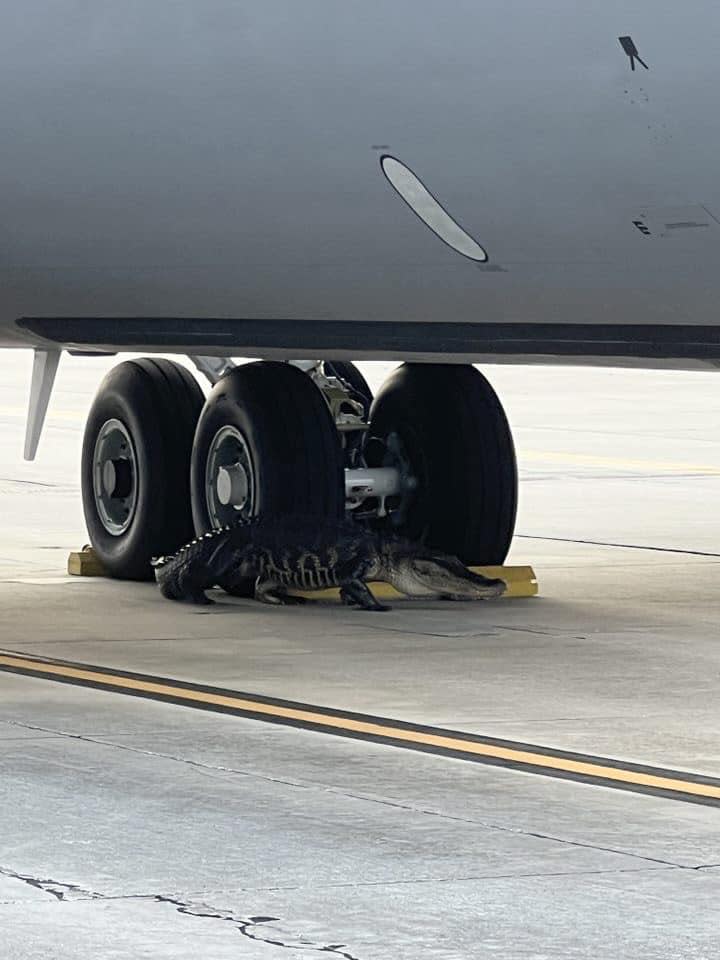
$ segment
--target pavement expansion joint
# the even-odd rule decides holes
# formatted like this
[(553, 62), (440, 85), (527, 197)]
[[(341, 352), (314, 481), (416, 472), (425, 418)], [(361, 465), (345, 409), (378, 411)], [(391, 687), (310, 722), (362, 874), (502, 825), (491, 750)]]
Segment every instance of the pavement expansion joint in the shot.
[(0, 651), (0, 670), (15, 674), (93, 688), (123, 695), (151, 699), (166, 703), (377, 743), (535, 774), (720, 807), (720, 779), (690, 772), (652, 766), (538, 745), (486, 736), (260, 695), (94, 665), (40, 657), (13, 651)]
[(608, 541), (551, 536), (520, 534), (515, 534), (518, 538), (523, 539), (606, 547), (619, 549), (645, 551), (712, 558), (720, 558), (720, 553), (671, 547), (613, 542)]
[[(487, 830), (546, 840), (565, 845), (617, 854), (669, 869), (709, 869), (720, 865), (710, 864), (688, 866), (675, 862), (639, 854), (628, 850), (541, 832), (468, 816), (464, 817), (444, 810), (423, 806), (391, 797), (363, 792), (352, 792), (322, 781), (273, 777), (255, 770), (251, 770), (208, 762), (107, 739), (36, 726), (16, 721), (4, 720), (0, 722), (35, 730), (44, 730), (56, 737), (63, 737), (136, 754), (166, 760), (209, 771), (213, 771), (303, 790), (317, 789), (344, 798), (384, 806), (414, 814), (465, 824)], [(642, 870), (650, 867), (622, 868), (628, 870)], [(261, 889), (281, 889), (274, 887)]]

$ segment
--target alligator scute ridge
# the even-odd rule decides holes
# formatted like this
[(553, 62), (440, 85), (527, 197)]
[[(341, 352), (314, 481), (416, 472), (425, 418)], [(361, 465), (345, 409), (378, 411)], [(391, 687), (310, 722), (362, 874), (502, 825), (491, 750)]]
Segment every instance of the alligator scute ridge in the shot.
[(410, 598), (489, 599), (500, 595), (506, 589), (503, 581), (482, 576), (469, 570), (456, 558), (396, 536), (365, 529), (353, 521), (309, 516), (259, 517), (239, 520), (195, 538), (172, 554), (152, 560), (161, 593), (169, 599), (202, 604), (212, 602), (204, 592), (217, 584), (232, 592), (242, 581), (255, 580), (255, 599), (271, 604), (296, 604), (304, 602), (304, 598), (291, 596), (289, 590), (315, 591), (333, 587), (340, 588), (342, 602), (368, 610), (384, 610), (369, 590), (367, 583), (382, 579)]

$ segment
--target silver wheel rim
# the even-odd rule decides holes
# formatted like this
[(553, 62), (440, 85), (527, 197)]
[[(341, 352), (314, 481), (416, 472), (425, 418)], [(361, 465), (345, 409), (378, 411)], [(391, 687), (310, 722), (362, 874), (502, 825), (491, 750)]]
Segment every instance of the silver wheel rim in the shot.
[(130, 527), (136, 510), (138, 490), (138, 475), (136, 454), (129, 432), (122, 422), (116, 419), (105, 421), (99, 432), (95, 444), (93, 458), (93, 488), (96, 510), (105, 530), (113, 536), (120, 536)]
[(209, 446), (205, 474), (205, 492), (207, 509), (210, 522), (216, 528), (230, 524), (238, 519), (254, 515), (256, 487), (254, 465), (248, 444), (243, 434), (236, 427), (228, 425), (221, 428), (214, 436)]

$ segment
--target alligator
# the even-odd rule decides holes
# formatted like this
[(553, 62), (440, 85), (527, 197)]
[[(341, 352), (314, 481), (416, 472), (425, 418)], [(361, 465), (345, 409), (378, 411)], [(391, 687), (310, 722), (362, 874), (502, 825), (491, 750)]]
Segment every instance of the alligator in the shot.
[(315, 591), (337, 586), (343, 603), (374, 611), (391, 609), (380, 604), (366, 585), (369, 581), (384, 580), (408, 597), (463, 600), (496, 598), (506, 590), (505, 581), (485, 577), (469, 570), (457, 559), (396, 536), (373, 531), (347, 520), (329, 520), (317, 517), (288, 518), (252, 518), (206, 533), (182, 547), (174, 554), (153, 559), (152, 563), (162, 595), (169, 599), (199, 604), (213, 603), (205, 591), (217, 584), (231, 593), (247, 580), (255, 581), (254, 595), (256, 600), (273, 604), (295, 604), (305, 602), (305, 598), (290, 595), (290, 590)]

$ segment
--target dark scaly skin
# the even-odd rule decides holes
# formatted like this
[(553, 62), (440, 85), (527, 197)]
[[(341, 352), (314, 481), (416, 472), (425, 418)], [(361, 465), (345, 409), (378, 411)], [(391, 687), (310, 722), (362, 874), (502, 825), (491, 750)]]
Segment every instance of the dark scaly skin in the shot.
[[(385, 579), (407, 595), (469, 599), (469, 591), (485, 590), (487, 596), (496, 595), (505, 587), (501, 581), (493, 581), (470, 572), (457, 559), (436, 554), (421, 546), (366, 530), (354, 522), (308, 517), (289, 518), (254, 518), (208, 534), (184, 546), (173, 555), (153, 561), (157, 580), (164, 597), (187, 602), (211, 603), (204, 591), (217, 584), (231, 588), (235, 582), (254, 578), (256, 599), (273, 604), (303, 603), (304, 599), (290, 596), (288, 590), (314, 591), (332, 587), (339, 588), (343, 602), (371, 610), (384, 610), (366, 586), (370, 580)], [(418, 570), (422, 573), (420, 587), (412, 575)]]
[(233, 582), (253, 578), (257, 580), (255, 597), (269, 603), (303, 602), (286, 594), (288, 589), (315, 590), (342, 586), (356, 580), (364, 581), (368, 573), (372, 573), (378, 555), (376, 537), (353, 523), (314, 518), (252, 519), (210, 533), (182, 547), (176, 554), (153, 561), (157, 580), (163, 595), (170, 599), (199, 603), (210, 602), (204, 591), (217, 584), (232, 586)]

